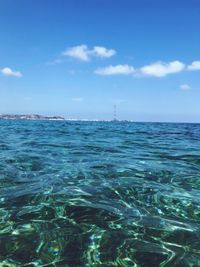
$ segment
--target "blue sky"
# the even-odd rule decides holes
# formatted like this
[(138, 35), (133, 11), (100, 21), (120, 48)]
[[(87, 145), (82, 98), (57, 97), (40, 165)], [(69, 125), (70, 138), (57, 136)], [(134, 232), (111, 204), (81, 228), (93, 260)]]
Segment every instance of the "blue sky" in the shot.
[(129, 119), (139, 121), (179, 121), (200, 122), (200, 29), (200, 0), (179, 0), (169, 1), (161, 0), (41, 0), (0, 0), (0, 113), (19, 113), (53, 115), (61, 115), (67, 118), (113, 119), (113, 105), (117, 104), (117, 115), (119, 119)]

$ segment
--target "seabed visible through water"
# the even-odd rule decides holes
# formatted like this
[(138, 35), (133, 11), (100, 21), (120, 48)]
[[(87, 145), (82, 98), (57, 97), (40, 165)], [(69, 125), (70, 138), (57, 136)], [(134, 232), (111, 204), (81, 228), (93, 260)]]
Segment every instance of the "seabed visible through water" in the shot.
[(200, 267), (200, 124), (190, 124), (95, 122), (35, 121), (18, 121), (0, 120), (0, 266), (18, 266), (115, 267)]

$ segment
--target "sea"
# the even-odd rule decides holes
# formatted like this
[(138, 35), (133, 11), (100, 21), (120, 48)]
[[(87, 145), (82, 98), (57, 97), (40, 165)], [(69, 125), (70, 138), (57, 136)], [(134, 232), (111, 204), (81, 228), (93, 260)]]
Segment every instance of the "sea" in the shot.
[(78, 267), (200, 267), (200, 124), (112, 122), (48, 121), (34, 121), (0, 120), (0, 266), (7, 267), (21, 266)]

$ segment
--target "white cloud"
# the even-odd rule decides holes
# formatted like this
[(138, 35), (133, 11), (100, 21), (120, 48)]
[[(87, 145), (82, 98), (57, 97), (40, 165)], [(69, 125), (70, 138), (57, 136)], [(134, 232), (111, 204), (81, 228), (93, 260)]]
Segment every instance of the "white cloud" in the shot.
[(191, 71), (200, 70), (200, 61), (194, 61), (186, 68)]
[(66, 49), (67, 50), (62, 53), (63, 56), (67, 56), (71, 57), (76, 58), (83, 61), (89, 61), (90, 59), (88, 51), (88, 47), (85, 45), (79, 45), (81, 46), (76, 46)]
[(140, 71), (143, 75), (159, 77), (163, 77), (169, 74), (176, 73), (183, 71), (185, 68), (185, 64), (179, 61), (174, 61), (167, 63), (159, 61), (145, 66), (141, 68), (140, 67)]
[(103, 58), (109, 58), (116, 54), (116, 51), (113, 49), (106, 49), (105, 47), (95, 46), (92, 51), (93, 54), (98, 57)]
[(127, 65), (118, 65), (114, 66), (110, 65), (111, 66), (108, 66), (104, 68), (100, 68), (96, 70), (95, 69), (95, 74), (104, 75), (129, 75), (135, 73), (135, 70), (133, 66)]
[(112, 49), (108, 49), (104, 47), (98, 46), (96, 46), (91, 49), (89, 49), (87, 45), (83, 44), (82, 45), (71, 47), (66, 49), (62, 54), (62, 56), (66, 56), (78, 59), (86, 62), (91, 60), (92, 57), (107, 58), (109, 58), (116, 54), (116, 51)]
[(83, 102), (84, 99), (80, 97), (75, 97), (77, 98), (72, 98), (73, 101), (78, 102)]
[(14, 71), (10, 68), (8, 67), (4, 67), (6, 68), (1, 69), (1, 73), (5, 76), (7, 76), (18, 77), (18, 78), (22, 77), (22, 73), (19, 71)]
[(192, 90), (191, 89), (191, 87), (187, 84), (182, 84), (181, 86), (180, 84), (180, 89), (184, 91)]
[(112, 66), (112, 65), (102, 68), (97, 69), (93, 72), (96, 74), (103, 75), (133, 75), (133, 73), (136, 77), (141, 75), (159, 77), (164, 77), (169, 74), (182, 72), (182, 71), (186, 70), (186, 65), (183, 63), (179, 61), (174, 61), (166, 63), (164, 62), (159, 61), (154, 63), (144, 66), (140, 68), (136, 69), (132, 66), (126, 64), (124, 65), (120, 65)]

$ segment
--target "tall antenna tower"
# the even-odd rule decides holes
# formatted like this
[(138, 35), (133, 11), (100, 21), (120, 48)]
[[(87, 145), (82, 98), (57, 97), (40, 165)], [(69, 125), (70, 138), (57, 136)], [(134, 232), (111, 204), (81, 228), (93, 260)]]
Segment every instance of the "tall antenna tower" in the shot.
[(114, 114), (113, 119), (115, 121), (117, 121), (117, 108), (115, 103), (114, 106), (114, 112), (113, 116)]

